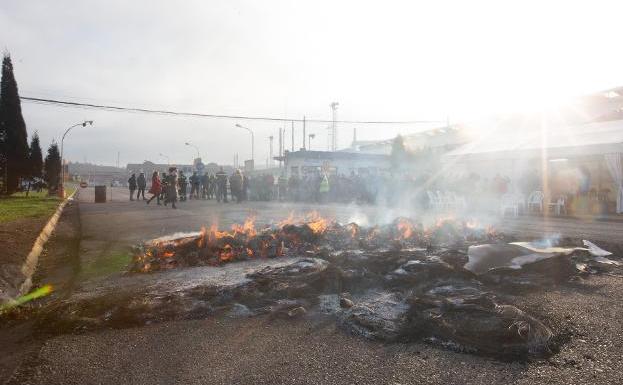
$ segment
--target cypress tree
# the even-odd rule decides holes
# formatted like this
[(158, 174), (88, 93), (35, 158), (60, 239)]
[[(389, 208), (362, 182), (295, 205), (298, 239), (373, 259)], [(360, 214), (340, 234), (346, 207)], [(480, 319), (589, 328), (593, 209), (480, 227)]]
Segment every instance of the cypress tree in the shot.
[(17, 190), (20, 178), (28, 176), (29, 172), (27, 133), (26, 126), (22, 114), (17, 84), (13, 72), (13, 66), (9, 54), (5, 52), (2, 63), (2, 76), (0, 82), (0, 149), (6, 172), (5, 188), (7, 194), (11, 194)]
[(61, 168), (61, 162), (59, 149), (57, 144), (53, 142), (48, 149), (47, 155), (45, 159), (44, 168), (44, 177), (49, 189), (50, 194), (54, 193), (58, 188), (60, 180)]
[(37, 132), (35, 132), (31, 139), (30, 149), (29, 153), (30, 173), (30, 177), (35, 178), (41, 178), (43, 173), (43, 161), (42, 150), (41, 150), (39, 137)]

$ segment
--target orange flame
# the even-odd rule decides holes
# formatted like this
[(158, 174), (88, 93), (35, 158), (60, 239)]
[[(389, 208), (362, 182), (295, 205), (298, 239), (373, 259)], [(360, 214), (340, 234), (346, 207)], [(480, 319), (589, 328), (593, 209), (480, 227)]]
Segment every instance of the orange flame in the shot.
[(284, 226), (294, 224), (296, 221), (295, 216), (293, 211), (291, 211), (288, 217), (285, 219), (277, 223), (279, 228), (283, 228)]
[(243, 234), (249, 237), (253, 237), (256, 236), (257, 232), (255, 228), (255, 216), (249, 216), (242, 225), (237, 224), (233, 224), (231, 228), (232, 228), (233, 236), (237, 235), (235, 233)]
[(397, 228), (400, 234), (400, 239), (408, 239), (412, 237), (414, 233), (413, 225), (409, 220), (402, 218), (398, 220), (397, 227)]
[(328, 221), (320, 216), (318, 212), (314, 211), (307, 215), (307, 224), (312, 231), (316, 234), (324, 233), (328, 226)]

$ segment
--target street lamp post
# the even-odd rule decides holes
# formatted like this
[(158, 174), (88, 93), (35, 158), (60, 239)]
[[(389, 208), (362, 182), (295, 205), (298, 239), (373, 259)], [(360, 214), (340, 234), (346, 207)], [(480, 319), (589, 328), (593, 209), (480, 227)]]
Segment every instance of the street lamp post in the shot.
[(314, 139), (315, 138), (315, 134), (312, 133), (308, 135), (308, 150), (311, 150), (311, 139)]
[(170, 165), (170, 160), (169, 156), (166, 155), (162, 153), (159, 153), (159, 156), (162, 157), (166, 158), (167, 160), (167, 164)]
[(269, 136), (269, 155), (270, 153), (269, 164), (271, 168), (273, 165), (273, 141), (274, 137), (272, 136), (273, 135)]
[(58, 195), (62, 198), (64, 198), (64, 180), (65, 176), (64, 169), (65, 169), (64, 164), (64, 140), (66, 136), (74, 127), (80, 126), (86, 127), (87, 124), (92, 126), (93, 122), (92, 120), (88, 121), (85, 120), (84, 122), (75, 124), (69, 127), (64, 133), (61, 140), (61, 152), (60, 156), (61, 160), (61, 177), (60, 186), (58, 186)]
[(239, 124), (236, 124), (236, 127), (245, 129), (246, 130), (250, 132), (251, 136), (251, 158), (253, 161), (254, 164), (254, 132), (250, 128), (243, 126)]
[(185, 145), (188, 146), (193, 147), (197, 152), (197, 158), (200, 158), (200, 152), (198, 147), (189, 142), (185, 142)]

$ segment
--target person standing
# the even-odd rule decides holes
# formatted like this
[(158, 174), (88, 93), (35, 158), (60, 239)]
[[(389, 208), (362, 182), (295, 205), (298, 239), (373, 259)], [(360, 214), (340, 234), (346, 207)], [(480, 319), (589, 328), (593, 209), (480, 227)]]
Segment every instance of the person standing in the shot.
[(190, 195), (190, 199), (196, 199), (198, 196), (199, 179), (196, 171), (195, 170), (191, 176), (190, 176), (189, 180), (191, 187)]
[(134, 192), (136, 191), (137, 187), (137, 181), (135, 173), (132, 173), (130, 178), (128, 179), (128, 183), (130, 194), (130, 201), (133, 201), (134, 199)]
[(248, 199), (249, 182), (249, 178), (247, 175), (241, 174), (242, 176), (242, 200), (247, 201)]
[(205, 172), (203, 176), (201, 176), (201, 196), (203, 200), (204, 200), (208, 199), (208, 195), (210, 180), (208, 172)]
[(216, 194), (217, 196), (217, 201), (219, 202), (223, 201), (224, 203), (228, 203), (227, 196), (227, 174), (224, 172), (222, 166), (216, 174), (216, 178), (217, 190)]
[(139, 200), (141, 195), (142, 195), (142, 200), (146, 200), (145, 195), (146, 184), (146, 179), (144, 173), (145, 172), (140, 172), (140, 173), (137, 179), (137, 188), (138, 186), (137, 195), (137, 200)]
[(165, 190), (166, 188), (165, 200), (164, 204), (166, 207), (168, 203), (171, 203), (173, 210), (177, 208), (175, 203), (176, 203), (178, 197), (177, 190), (178, 183), (177, 172), (177, 167), (169, 167), (169, 173), (167, 176)]
[(239, 169), (237, 169), (232, 175), (230, 178), (230, 185), (232, 197), (232, 201), (235, 196), (237, 203), (239, 203), (242, 201), (242, 188), (243, 178), (241, 173)]
[[(178, 179), (179, 195), (179, 200), (182, 201), (186, 201), (187, 197), (187, 180), (185, 175), (183, 171), (180, 171), (180, 173)], [(192, 198), (192, 192), (191, 194), (191, 200)]]
[(154, 171), (152, 175), (152, 183), (149, 192), (150, 193), (154, 195), (145, 203), (149, 204), (155, 197), (157, 200), (157, 205), (160, 205), (160, 195), (162, 191), (162, 185), (157, 171)]
[(166, 195), (167, 179), (167, 175), (164, 171), (163, 173), (162, 171), (160, 180), (161, 182), (161, 187), (160, 200), (165, 201), (166, 199)]

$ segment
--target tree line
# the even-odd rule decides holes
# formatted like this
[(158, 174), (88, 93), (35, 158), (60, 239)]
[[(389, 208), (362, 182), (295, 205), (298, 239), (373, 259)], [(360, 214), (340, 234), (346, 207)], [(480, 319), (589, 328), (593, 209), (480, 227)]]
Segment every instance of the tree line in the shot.
[(26, 124), (22, 115), (21, 104), (19, 96), (17, 82), (14, 75), (12, 61), (9, 53), (4, 53), (2, 63), (2, 71), (0, 85), (0, 195), (10, 195), (22, 189), (25, 184), (28, 191), (34, 183), (40, 186), (44, 181), (50, 193), (54, 193), (59, 186), (62, 163), (58, 145), (52, 140), (44, 160), (38, 134), (35, 130), (28, 144), (28, 136)]

